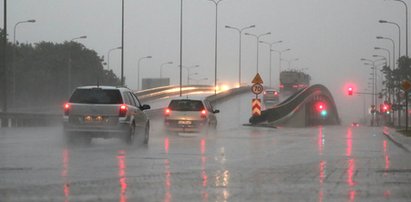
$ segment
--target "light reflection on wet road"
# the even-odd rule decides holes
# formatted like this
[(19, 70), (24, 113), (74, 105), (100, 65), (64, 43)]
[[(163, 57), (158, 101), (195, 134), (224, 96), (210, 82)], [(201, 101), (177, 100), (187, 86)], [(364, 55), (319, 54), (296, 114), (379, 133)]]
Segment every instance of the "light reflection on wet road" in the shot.
[[(166, 202), (179, 201), (314, 201), (410, 201), (411, 166), (410, 155), (385, 138), (381, 128), (333, 126), (316, 127), (303, 129), (292, 129), (250, 128), (239, 125), (246, 119), (235, 113), (250, 113), (249, 109), (238, 110), (238, 106), (227, 101), (217, 106), (220, 110), (230, 112), (230, 116), (222, 112), (219, 116), (220, 122), (216, 133), (186, 137), (165, 134), (160, 127), (152, 127), (149, 146), (137, 145), (130, 147), (123, 145), (119, 140), (106, 140), (98, 139), (88, 146), (65, 147), (61, 139), (61, 128), (0, 129), (0, 201), (63, 201), (67, 202), (82, 201), (162, 201)], [(237, 101), (240, 106), (250, 104), (247, 100)], [(160, 124), (162, 119), (154, 120), (152, 124)]]

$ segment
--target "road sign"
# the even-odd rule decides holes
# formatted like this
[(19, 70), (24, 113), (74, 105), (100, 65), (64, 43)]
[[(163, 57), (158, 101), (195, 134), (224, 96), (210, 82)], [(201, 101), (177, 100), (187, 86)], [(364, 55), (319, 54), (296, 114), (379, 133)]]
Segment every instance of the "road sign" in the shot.
[(407, 91), (411, 89), (411, 82), (407, 80), (403, 80), (405, 81), (402, 81), (401, 86), (404, 91)]
[(262, 84), (263, 82), (263, 81), (260, 75), (259, 74), (258, 72), (252, 81), (253, 84)]
[(262, 93), (263, 91), (263, 86), (260, 84), (257, 83), (255, 84), (251, 87), (251, 91), (255, 94), (258, 95)]
[(252, 116), (260, 116), (261, 114), (261, 100), (259, 99), (253, 99), (252, 102)]

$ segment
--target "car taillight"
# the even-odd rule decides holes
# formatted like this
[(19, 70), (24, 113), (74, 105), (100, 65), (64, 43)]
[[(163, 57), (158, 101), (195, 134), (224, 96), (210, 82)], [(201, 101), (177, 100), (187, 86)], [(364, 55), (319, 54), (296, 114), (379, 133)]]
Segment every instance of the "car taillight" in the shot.
[(207, 111), (205, 109), (201, 111), (201, 118), (206, 118), (207, 114)]
[(64, 106), (64, 115), (67, 116), (69, 115), (70, 108), (70, 104), (69, 103), (65, 103)]
[(172, 111), (168, 108), (166, 108), (165, 111), (165, 116), (170, 116), (171, 112)]
[(123, 104), (121, 106), (120, 104), (119, 116), (121, 117), (125, 117), (127, 113), (128, 108), (127, 105)]

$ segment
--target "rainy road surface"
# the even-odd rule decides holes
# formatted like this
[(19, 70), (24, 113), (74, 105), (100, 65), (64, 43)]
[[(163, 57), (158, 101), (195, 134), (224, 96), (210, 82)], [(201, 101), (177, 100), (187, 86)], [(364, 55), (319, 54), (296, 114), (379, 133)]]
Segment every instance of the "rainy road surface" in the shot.
[(256, 128), (240, 126), (248, 117), (238, 115), (248, 113), (250, 109), (241, 107), (250, 104), (249, 100), (243, 101), (238, 100), (233, 103), (228, 101), (217, 106), (222, 112), (219, 116), (219, 124), (216, 132), (208, 134), (170, 135), (163, 132), (161, 125), (162, 119), (153, 119), (150, 140), (148, 146), (140, 145), (126, 146), (118, 140), (112, 139), (107, 140), (99, 139), (93, 140), (92, 145), (67, 147), (63, 144), (61, 127), (0, 129), (0, 201), (60, 201), (64, 202), (91, 201), (161, 201), (166, 202), (177, 201), (314, 201), (411, 201), (411, 155), (394, 144), (382, 134), (382, 128), (334, 126), (315, 127), (302, 129), (278, 128)]

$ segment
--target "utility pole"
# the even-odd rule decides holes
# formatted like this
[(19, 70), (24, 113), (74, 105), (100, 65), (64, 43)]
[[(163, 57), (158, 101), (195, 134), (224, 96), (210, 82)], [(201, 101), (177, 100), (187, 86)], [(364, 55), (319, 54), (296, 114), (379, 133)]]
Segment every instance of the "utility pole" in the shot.
[[(2, 98), (2, 112), (7, 112), (8, 91), (8, 84), (7, 80), (8, 76), (8, 71), (6, 59), (7, 59), (6, 55), (7, 49), (7, 0), (4, 0), (4, 17), (2, 42), (3, 44), (3, 48), (1, 58), (0, 58), (2, 62), (0, 70), (2, 70), (2, 74), (0, 76), (2, 83), (2, 89), (1, 89), (3, 94)], [(4, 127), (7, 124), (5, 119), (4, 118), (1, 122), (1, 123)]]

